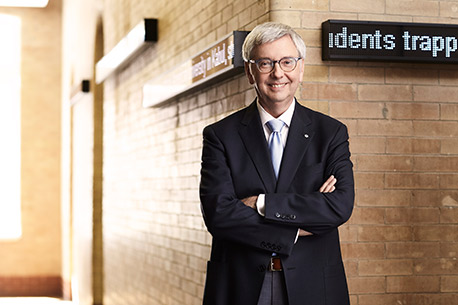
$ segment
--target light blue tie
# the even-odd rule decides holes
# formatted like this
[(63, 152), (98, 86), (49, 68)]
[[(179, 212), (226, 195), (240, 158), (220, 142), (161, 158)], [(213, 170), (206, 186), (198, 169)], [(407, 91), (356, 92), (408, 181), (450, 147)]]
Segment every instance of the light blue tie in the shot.
[(272, 119), (266, 123), (268, 128), (271, 130), (271, 134), (269, 138), (269, 148), (271, 156), (273, 166), (276, 177), (278, 178), (278, 175), (282, 158), (283, 151), (283, 147), (281, 139), (281, 131), (285, 124), (283, 121), (276, 119)]

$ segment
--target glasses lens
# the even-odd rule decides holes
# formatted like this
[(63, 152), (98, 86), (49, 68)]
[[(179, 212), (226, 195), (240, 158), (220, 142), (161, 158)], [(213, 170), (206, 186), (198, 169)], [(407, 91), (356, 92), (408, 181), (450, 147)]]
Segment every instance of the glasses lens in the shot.
[(273, 67), (273, 63), (272, 60), (266, 59), (262, 59), (258, 61), (257, 62), (257, 66), (260, 72), (269, 72), (271, 71)]
[(288, 72), (289, 72), (295, 69), (297, 62), (298, 61), (294, 58), (288, 57), (289, 58), (284, 58), (280, 60), (279, 64), (283, 71)]

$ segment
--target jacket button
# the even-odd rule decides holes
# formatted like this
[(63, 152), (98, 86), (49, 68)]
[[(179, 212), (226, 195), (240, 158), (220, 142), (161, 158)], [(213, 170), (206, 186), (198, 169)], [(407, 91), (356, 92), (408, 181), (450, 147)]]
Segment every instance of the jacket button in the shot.
[(296, 219), (296, 215), (292, 215), (290, 216), (292, 220), (295, 220)]
[(260, 272), (264, 272), (266, 270), (266, 266), (262, 265), (259, 265), (258, 268), (259, 273)]
[(277, 212), (275, 215), (276, 218), (280, 218), (281, 216), (281, 214)]

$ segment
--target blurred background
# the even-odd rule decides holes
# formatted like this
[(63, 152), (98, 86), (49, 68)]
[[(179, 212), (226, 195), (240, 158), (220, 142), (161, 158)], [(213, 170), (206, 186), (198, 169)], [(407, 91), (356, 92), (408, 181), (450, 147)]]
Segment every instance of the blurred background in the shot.
[[(0, 208), (0, 297), (49, 297), (47, 305), (61, 299), (84, 305), (201, 304), (211, 238), (202, 222), (198, 194), (201, 144), (203, 127), (251, 103), (255, 95), (240, 69), (187, 90), (183, 90), (182, 75), (189, 71), (189, 61), (235, 31), (248, 31), (264, 21), (279, 21), (290, 25), (302, 35), (308, 47), (304, 79), (296, 95), (300, 103), (341, 120), (348, 126), (356, 181), (355, 209), (351, 219), (340, 231), (352, 305), (421, 304), (458, 304), (458, 68), (456, 64), (322, 61), (321, 23), (329, 19), (458, 24), (458, 2), (445, 0), (153, 0), (30, 0), (22, 6), (18, 0), (11, 4), (0, 1)], [(145, 18), (157, 19), (150, 42), (137, 39), (136, 27), (145, 28)], [(7, 305), (15, 300), (0, 299), (0, 304)], [(159, 97), (165, 92), (171, 93), (167, 99)]]

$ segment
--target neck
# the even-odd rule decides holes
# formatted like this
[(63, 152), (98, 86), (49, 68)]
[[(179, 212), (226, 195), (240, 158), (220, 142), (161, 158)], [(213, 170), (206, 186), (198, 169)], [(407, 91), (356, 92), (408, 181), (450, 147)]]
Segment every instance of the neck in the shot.
[(267, 103), (261, 99), (259, 99), (259, 102), (262, 107), (271, 115), (275, 118), (277, 118), (283, 114), (290, 106), (294, 99), (290, 101), (287, 103)]

